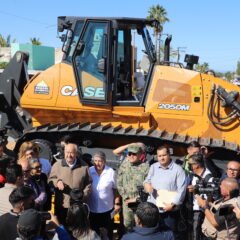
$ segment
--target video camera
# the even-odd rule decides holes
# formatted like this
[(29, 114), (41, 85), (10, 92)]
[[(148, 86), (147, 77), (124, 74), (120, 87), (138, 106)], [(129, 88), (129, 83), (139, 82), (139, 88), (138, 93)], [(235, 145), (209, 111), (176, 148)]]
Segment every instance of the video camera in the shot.
[(62, 160), (64, 157), (64, 146), (62, 146), (59, 144), (56, 145), (56, 149), (57, 151), (56, 152), (58, 153), (54, 154), (54, 158), (58, 161), (58, 160)]
[(209, 197), (218, 196), (220, 193), (220, 179), (218, 178), (213, 178), (212, 182), (207, 182), (207, 184), (204, 180), (204, 178), (200, 178), (202, 179), (199, 179), (194, 187), (194, 195), (197, 194), (205, 194)]
[(219, 208), (219, 216), (225, 216), (233, 213), (233, 208), (235, 207), (231, 204), (227, 204), (222, 206)]
[(48, 212), (41, 211), (39, 212), (41, 216), (41, 221), (44, 222), (51, 219), (51, 214)]
[[(56, 143), (56, 154), (53, 155), (56, 161), (64, 159), (64, 154), (65, 146), (62, 145), (58, 143), (57, 145)], [(78, 149), (78, 153), (81, 157), (82, 154), (82, 151), (79, 145), (78, 147), (77, 145)]]
[(136, 200), (136, 202), (128, 203), (128, 207), (132, 209), (134, 212), (137, 209), (138, 205), (142, 202), (146, 202), (149, 194), (144, 191), (144, 187), (142, 186), (137, 186), (138, 193), (139, 197)]
[(0, 145), (7, 143), (7, 137), (8, 139), (7, 133), (7, 129), (5, 128), (0, 128)]

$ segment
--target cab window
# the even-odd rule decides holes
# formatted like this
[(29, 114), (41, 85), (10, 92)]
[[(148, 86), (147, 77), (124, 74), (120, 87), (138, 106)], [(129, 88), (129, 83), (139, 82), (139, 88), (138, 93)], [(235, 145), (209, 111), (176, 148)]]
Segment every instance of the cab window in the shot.
[(66, 59), (68, 62), (72, 62), (72, 56), (77, 43), (79, 38), (79, 36), (83, 26), (83, 22), (78, 21), (76, 24), (74, 31), (72, 38)]
[(116, 90), (115, 101), (116, 105), (139, 105), (142, 99), (150, 67), (149, 57), (147, 52), (146, 47), (144, 40), (144, 32), (137, 29), (123, 29), (117, 31), (117, 52), (116, 61), (117, 65), (116, 70)]
[[(74, 57), (80, 88), (80, 93), (81, 101), (87, 100), (88, 102), (92, 100), (96, 102), (97, 101), (103, 102), (106, 101), (107, 96), (107, 81), (106, 70), (104, 67), (107, 56), (107, 35), (108, 23), (102, 22), (89, 22), (80, 41), (82, 45), (82, 51)], [(103, 69), (100, 67), (103, 66)]]

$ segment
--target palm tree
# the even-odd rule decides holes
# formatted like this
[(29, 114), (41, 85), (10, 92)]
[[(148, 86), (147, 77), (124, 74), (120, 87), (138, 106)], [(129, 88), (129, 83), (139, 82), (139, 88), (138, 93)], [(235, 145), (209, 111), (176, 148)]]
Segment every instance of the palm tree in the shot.
[(238, 61), (237, 64), (236, 74), (239, 76), (240, 76), (240, 61)]
[(34, 38), (30, 38), (31, 43), (35, 45), (42, 45), (42, 43), (41, 43), (39, 38), (33, 37)]
[(197, 71), (204, 73), (208, 71), (209, 69), (209, 64), (206, 62), (202, 63), (204, 64), (197, 64), (194, 66), (194, 70)]
[(235, 73), (233, 72), (228, 71), (228, 72), (225, 73), (224, 76), (226, 80), (230, 81), (234, 79), (234, 77)]
[(157, 55), (157, 63), (161, 62), (160, 61), (160, 46), (161, 34), (163, 30), (163, 23), (171, 21), (166, 17), (167, 13), (164, 7), (163, 7), (158, 4), (156, 6), (152, 6), (148, 11), (148, 14), (147, 19), (155, 19), (159, 21), (159, 26), (154, 28), (155, 43)]
[[(10, 47), (11, 43), (11, 35), (9, 34), (6, 38), (2, 37), (4, 36), (0, 34), (0, 47)], [(16, 42), (16, 40), (15, 38), (12, 42), (14, 42), (12, 43)]]

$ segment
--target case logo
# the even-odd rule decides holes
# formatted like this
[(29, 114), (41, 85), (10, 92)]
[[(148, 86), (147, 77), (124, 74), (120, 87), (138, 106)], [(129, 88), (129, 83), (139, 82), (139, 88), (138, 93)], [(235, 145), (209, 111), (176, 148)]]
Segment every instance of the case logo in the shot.
[(42, 80), (42, 81), (39, 82), (34, 88), (34, 93), (37, 94), (41, 94), (48, 95), (49, 93), (49, 86), (45, 83), (46, 82)]
[[(100, 98), (104, 98), (104, 92), (103, 88), (96, 88), (88, 86), (84, 90), (84, 97), (91, 97)], [(73, 88), (72, 86), (68, 85), (64, 86), (63, 86), (61, 90), (61, 94), (64, 96), (77, 96), (78, 94), (77, 88)]]

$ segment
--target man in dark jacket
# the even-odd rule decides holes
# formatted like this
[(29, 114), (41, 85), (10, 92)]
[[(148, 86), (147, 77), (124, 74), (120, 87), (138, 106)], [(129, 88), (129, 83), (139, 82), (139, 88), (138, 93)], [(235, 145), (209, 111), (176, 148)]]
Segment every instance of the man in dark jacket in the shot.
[(175, 239), (172, 231), (167, 231), (161, 232), (158, 225), (159, 221), (159, 210), (153, 203), (147, 202), (144, 203), (140, 203), (136, 211), (135, 220), (138, 226), (133, 228), (132, 232), (130, 232), (126, 234), (122, 237), (122, 240), (155, 240), (160, 239), (169, 240), (173, 240)]

